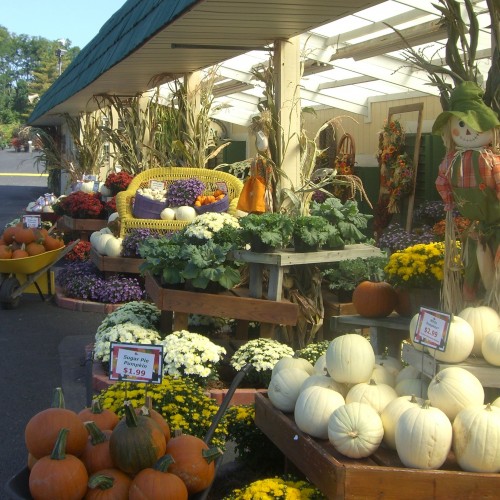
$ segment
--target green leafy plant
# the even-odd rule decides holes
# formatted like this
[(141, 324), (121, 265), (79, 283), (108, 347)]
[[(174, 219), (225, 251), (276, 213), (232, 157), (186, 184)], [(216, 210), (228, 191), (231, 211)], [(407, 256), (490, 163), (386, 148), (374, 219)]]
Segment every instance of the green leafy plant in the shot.
[(310, 246), (323, 246), (334, 233), (334, 229), (327, 219), (321, 216), (313, 215), (301, 215), (293, 218), (293, 236), (295, 245), (297, 245), (297, 239)]
[(343, 291), (353, 291), (360, 282), (365, 281), (383, 281), (385, 277), (384, 267), (388, 264), (388, 256), (378, 257), (358, 258), (340, 261), (334, 264), (330, 267), (322, 271), (323, 279), (326, 280), (329, 289), (336, 292)]
[(330, 342), (329, 340), (320, 341), (308, 344), (307, 346), (301, 349), (296, 351), (295, 356), (308, 360), (311, 364), (315, 364), (320, 356), (326, 352)]
[(293, 223), (290, 217), (281, 213), (266, 212), (262, 214), (250, 214), (240, 219), (241, 233), (241, 237), (246, 242), (250, 242), (254, 237), (258, 238), (261, 242), (274, 248), (285, 248), (289, 242), (292, 235), (293, 227)]

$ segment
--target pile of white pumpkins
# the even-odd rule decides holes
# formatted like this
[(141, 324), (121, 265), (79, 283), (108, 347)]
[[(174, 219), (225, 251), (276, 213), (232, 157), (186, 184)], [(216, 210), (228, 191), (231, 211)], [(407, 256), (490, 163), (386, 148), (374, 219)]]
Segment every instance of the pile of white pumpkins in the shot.
[[(370, 456), (381, 446), (395, 450), (404, 466), (419, 469), (440, 469), (452, 449), (460, 469), (471, 472), (500, 472), (500, 397), (485, 405), (485, 391), (478, 378), (459, 364), (442, 369), (431, 379), (425, 379), (418, 370), (410, 365), (404, 367), (401, 360), (385, 355), (375, 355), (369, 340), (360, 334), (350, 333), (338, 337), (331, 341), (325, 354), (313, 365), (305, 359), (292, 357), (283, 358), (274, 366), (268, 390), (268, 397), (273, 406), (286, 413), (293, 413), (296, 425), (302, 432), (319, 439), (328, 439), (338, 452), (348, 457), (357, 459)], [(500, 367), (500, 317), (495, 310), (481, 306), (474, 308), (468, 308), (453, 318), (450, 330), (447, 351), (455, 353), (461, 352), (462, 361), (474, 352), (479, 356), (483, 352)], [(410, 333), (411, 340), (418, 314), (411, 320)]]
[(111, 257), (120, 257), (122, 252), (123, 244), (123, 238), (115, 236), (109, 226), (111, 224), (119, 219), (119, 215), (118, 212), (113, 212), (108, 218), (108, 226), (105, 227), (97, 231), (92, 232), (89, 238), (91, 246), (101, 255)]

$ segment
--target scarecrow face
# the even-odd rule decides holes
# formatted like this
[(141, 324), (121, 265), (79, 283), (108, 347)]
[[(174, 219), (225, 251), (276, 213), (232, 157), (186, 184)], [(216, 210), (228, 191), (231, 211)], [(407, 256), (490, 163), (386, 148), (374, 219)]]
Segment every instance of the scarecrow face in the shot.
[(474, 148), (483, 146), (487, 146), (493, 142), (493, 134), (492, 130), (484, 132), (479, 132), (465, 124), (462, 120), (454, 116), (452, 116), (450, 120), (451, 133), (453, 140), (457, 146), (465, 148)]

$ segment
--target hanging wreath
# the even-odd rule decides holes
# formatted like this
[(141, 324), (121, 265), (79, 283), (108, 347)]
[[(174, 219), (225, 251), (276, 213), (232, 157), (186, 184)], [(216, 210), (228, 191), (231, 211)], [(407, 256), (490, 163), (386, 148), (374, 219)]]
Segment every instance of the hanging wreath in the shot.
[(391, 214), (399, 212), (400, 201), (412, 192), (414, 177), (414, 168), (410, 159), (405, 152), (405, 133), (401, 125), (398, 120), (391, 120), (385, 124), (383, 129), (379, 137), (379, 150), (377, 155), (377, 159), (380, 167), (381, 198), (386, 198), (387, 204), (387, 211)]

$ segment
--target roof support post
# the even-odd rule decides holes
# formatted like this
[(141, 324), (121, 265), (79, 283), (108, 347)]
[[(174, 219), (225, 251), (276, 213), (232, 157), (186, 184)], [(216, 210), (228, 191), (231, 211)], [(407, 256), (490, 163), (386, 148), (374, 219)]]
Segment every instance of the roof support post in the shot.
[(287, 40), (278, 40), (274, 42), (275, 94), (276, 107), (279, 111), (280, 129), (278, 136), (278, 162), (287, 177), (281, 178), (281, 187), (293, 187), (298, 188), (300, 184), (300, 148), (299, 144), (300, 134), (300, 118), (301, 114), (300, 103), (300, 80), (301, 76), (300, 65), (300, 35)]

